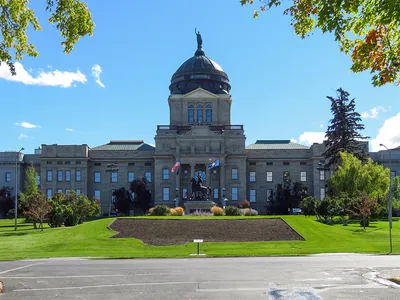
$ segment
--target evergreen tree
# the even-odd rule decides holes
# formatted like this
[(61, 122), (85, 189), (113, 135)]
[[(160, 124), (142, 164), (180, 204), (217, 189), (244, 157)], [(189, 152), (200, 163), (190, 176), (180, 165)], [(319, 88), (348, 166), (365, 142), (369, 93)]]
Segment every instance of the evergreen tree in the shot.
[(337, 166), (340, 158), (340, 152), (347, 152), (351, 153), (362, 161), (366, 161), (368, 154), (366, 150), (359, 141), (370, 137), (365, 137), (360, 134), (359, 131), (364, 129), (364, 125), (360, 123), (361, 119), (360, 114), (355, 111), (355, 99), (349, 100), (349, 93), (340, 88), (337, 91), (337, 99), (329, 96), (326, 97), (331, 101), (331, 111), (333, 115), (333, 119), (330, 120), (331, 125), (329, 125), (325, 137), (327, 138), (326, 145), (327, 149), (323, 155), (328, 159), (328, 166)]

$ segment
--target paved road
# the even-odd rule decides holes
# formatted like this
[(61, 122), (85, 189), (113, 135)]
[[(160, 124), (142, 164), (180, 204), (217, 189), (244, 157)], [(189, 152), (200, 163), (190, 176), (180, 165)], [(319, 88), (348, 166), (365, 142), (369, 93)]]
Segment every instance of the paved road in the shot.
[(126, 299), (163, 300), (177, 299), (190, 300), (215, 299), (221, 300), (230, 299), (267, 299), (278, 300), (295, 299), (299, 300), (340, 299), (394, 299), (400, 299), (400, 287), (388, 285), (388, 281), (379, 279), (379, 274), (392, 274), (400, 276), (400, 256), (330, 255), (316, 255), (318, 256), (298, 257), (236, 258), (205, 258), (145, 260), (94, 260), (64, 259), (0, 262), (0, 278), (5, 284), (5, 293), (0, 295), (0, 300), (8, 300), (27, 299), (31, 300), (70, 299), (115, 299), (122, 300)]

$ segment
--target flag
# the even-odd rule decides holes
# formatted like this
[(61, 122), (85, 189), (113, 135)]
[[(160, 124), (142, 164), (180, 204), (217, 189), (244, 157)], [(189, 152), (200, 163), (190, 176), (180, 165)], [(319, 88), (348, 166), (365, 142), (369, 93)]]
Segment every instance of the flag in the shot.
[(220, 166), (220, 162), (219, 159), (216, 159), (214, 162), (208, 165), (208, 169), (212, 169), (212, 168)]
[(174, 165), (171, 170), (172, 173), (175, 172), (176, 168), (178, 168), (180, 165), (180, 161), (178, 160)]

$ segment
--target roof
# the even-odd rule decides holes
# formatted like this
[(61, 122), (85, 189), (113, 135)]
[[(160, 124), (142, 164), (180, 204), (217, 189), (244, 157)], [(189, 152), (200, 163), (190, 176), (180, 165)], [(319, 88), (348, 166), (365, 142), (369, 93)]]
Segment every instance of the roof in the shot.
[(155, 147), (151, 145), (146, 143), (145, 144), (143, 140), (111, 140), (110, 143), (98, 146), (90, 149), (91, 151), (106, 150), (128, 151), (151, 151), (155, 149)]
[(290, 140), (257, 140), (256, 143), (247, 146), (246, 149), (249, 150), (291, 150), (306, 149), (310, 149), (307, 146), (291, 142)]

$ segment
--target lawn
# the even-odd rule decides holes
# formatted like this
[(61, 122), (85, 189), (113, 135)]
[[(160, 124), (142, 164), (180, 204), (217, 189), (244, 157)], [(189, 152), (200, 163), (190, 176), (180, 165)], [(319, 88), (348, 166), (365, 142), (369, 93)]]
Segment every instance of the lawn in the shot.
[[(13, 220), (0, 220), (0, 260), (10, 260), (34, 258), (65, 257), (122, 258), (175, 257), (188, 257), (191, 253), (195, 253), (196, 245), (191, 242), (183, 245), (163, 246), (147, 246), (138, 240), (130, 238), (109, 238), (115, 233), (106, 228), (112, 220), (107, 218), (87, 222), (72, 228), (47, 228), (42, 232), (32, 229), (32, 225), (19, 219), (19, 228), (17, 232), (13, 231)], [(306, 241), (254, 242), (229, 243), (215, 242), (203, 243), (200, 250), (209, 257), (236, 256), (255, 256), (300, 255), (319, 253), (348, 252), (375, 253), (387, 254), (389, 247), (388, 222), (372, 222), (370, 227), (365, 231), (357, 224), (352, 224), (348, 226), (336, 225), (330, 226), (316, 222), (314, 217), (294, 216), (283, 216), (282, 218), (304, 237)], [(393, 224), (393, 245), (394, 253), (400, 253), (400, 223), (397, 219)], [(173, 218), (204, 219), (208, 217), (169, 217)], [(260, 216), (251, 218), (265, 218)], [(195, 238), (204, 238), (197, 235)]]

